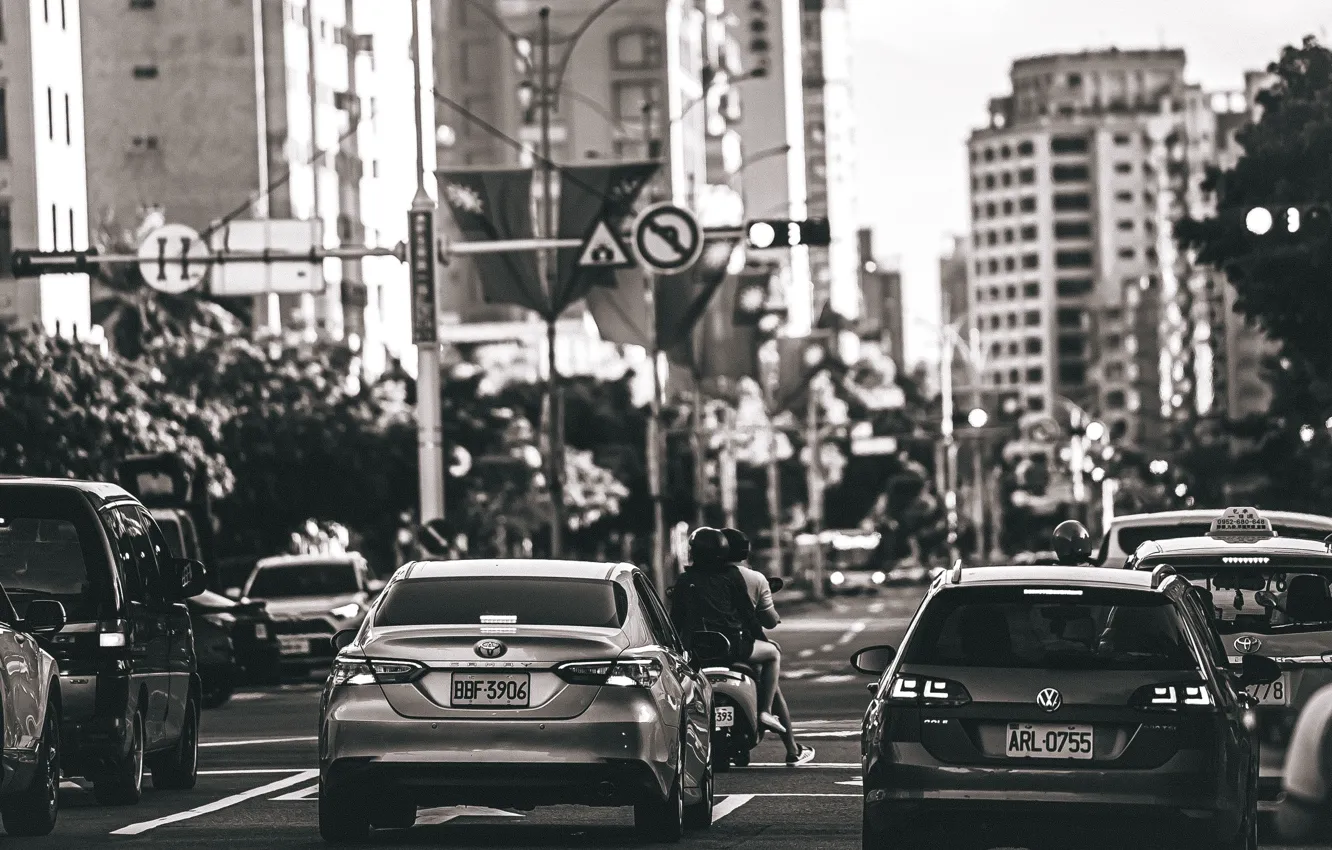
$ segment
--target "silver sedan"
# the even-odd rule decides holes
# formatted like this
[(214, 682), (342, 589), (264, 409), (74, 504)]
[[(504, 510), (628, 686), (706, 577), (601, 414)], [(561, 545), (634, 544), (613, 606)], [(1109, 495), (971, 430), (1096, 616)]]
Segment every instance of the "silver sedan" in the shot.
[(645, 839), (678, 841), (686, 828), (706, 828), (712, 821), (713, 783), (710, 765), (711, 688), (689, 658), (650, 582), (632, 565), (536, 560), (412, 562), (397, 571), (356, 632), (342, 632), (334, 639), (339, 651), (321, 699), (319, 825), (327, 842), (364, 841), (371, 828), (405, 828), (413, 825), (419, 807), (467, 805), (521, 809), (550, 805), (634, 806), (636, 826)]

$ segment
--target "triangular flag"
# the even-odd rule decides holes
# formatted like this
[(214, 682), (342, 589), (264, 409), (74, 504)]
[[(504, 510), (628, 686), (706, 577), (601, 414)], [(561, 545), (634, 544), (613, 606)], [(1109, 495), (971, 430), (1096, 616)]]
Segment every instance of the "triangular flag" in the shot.
[(581, 268), (600, 268), (604, 269), (629, 268), (635, 265), (625, 245), (605, 220), (598, 220), (590, 235), (586, 238), (580, 251), (577, 265)]

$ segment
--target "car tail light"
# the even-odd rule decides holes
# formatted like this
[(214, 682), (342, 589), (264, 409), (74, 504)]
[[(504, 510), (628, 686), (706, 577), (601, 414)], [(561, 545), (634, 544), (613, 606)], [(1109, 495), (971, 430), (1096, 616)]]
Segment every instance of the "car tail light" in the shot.
[(97, 626), (98, 638), (98, 647), (107, 649), (125, 648), (127, 644), (126, 625), (125, 621), (116, 620), (99, 622)]
[(1129, 704), (1136, 708), (1169, 711), (1194, 710), (1207, 710), (1216, 705), (1206, 684), (1194, 682), (1192, 683), (1171, 683), (1159, 685), (1150, 685), (1139, 688), (1130, 698)]
[(334, 661), (329, 680), (332, 686), (379, 684), (402, 684), (409, 683), (424, 675), (426, 668), (417, 662), (394, 660), (378, 660), (341, 656)]
[(662, 664), (656, 659), (621, 659), (613, 661), (570, 662), (557, 666), (554, 672), (569, 684), (651, 688), (659, 679), (663, 670)]
[(933, 677), (905, 675), (898, 675), (893, 680), (889, 693), (889, 701), (896, 703), (906, 703), (923, 706), (955, 706), (971, 703), (971, 696), (963, 685), (955, 681)]

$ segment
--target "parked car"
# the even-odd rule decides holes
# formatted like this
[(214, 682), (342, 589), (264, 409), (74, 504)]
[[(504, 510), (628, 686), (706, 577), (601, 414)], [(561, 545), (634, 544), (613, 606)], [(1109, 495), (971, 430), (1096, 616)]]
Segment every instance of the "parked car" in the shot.
[[(1223, 509), (1196, 509), (1118, 516), (1113, 519), (1102, 540), (1101, 545), (1093, 560), (1096, 565), (1120, 569), (1143, 542), (1207, 536), (1213, 522), (1224, 514)], [(1263, 515), (1270, 521), (1273, 529), (1282, 537), (1320, 541), (1332, 534), (1332, 518), (1313, 514), (1279, 511), (1263, 511)]]
[(47, 642), (60, 670), (62, 769), (66, 775), (91, 779), (96, 799), (105, 804), (132, 804), (141, 798), (144, 769), (150, 770), (155, 788), (192, 788), (196, 782), (201, 689), (189, 615), (184, 601), (202, 590), (206, 573), (201, 562), (173, 557), (163, 532), (141, 503), (118, 485), (74, 480), (15, 477), (0, 480), (0, 585), (7, 588), (18, 618), (36, 618), (48, 600), (62, 604), (69, 622)]
[(335, 653), (331, 639), (337, 631), (360, 627), (371, 602), (385, 584), (372, 576), (364, 558), (358, 552), (342, 555), (284, 555), (259, 560), (243, 588), (230, 588), (227, 595), (238, 600), (264, 602), (276, 634), (283, 668), (305, 672), (331, 663)]
[[(3, 779), (0, 783), (0, 817), (9, 836), (40, 836), (49, 834), (56, 824), (59, 808), (61, 708), (58, 665), (41, 643), (61, 630), (66, 622), (63, 605), (53, 600), (37, 600), (27, 604), (26, 618), (19, 618), (6, 592), (0, 587), (0, 654), (6, 662), (0, 666), (0, 721), (3, 725)], [(7, 545), (16, 525), (7, 518), (0, 520), (0, 564), (5, 563), (13, 549)]]

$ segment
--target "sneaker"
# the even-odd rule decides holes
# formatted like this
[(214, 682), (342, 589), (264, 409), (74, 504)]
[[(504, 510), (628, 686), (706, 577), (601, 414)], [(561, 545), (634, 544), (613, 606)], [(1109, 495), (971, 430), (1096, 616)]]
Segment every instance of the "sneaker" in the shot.
[(788, 766), (800, 766), (810, 763), (815, 757), (815, 750), (811, 747), (801, 744), (798, 747), (797, 755), (787, 755), (786, 762)]
[(766, 713), (760, 713), (759, 718), (760, 725), (767, 730), (780, 735), (786, 733), (786, 729), (779, 719), (774, 714)]

